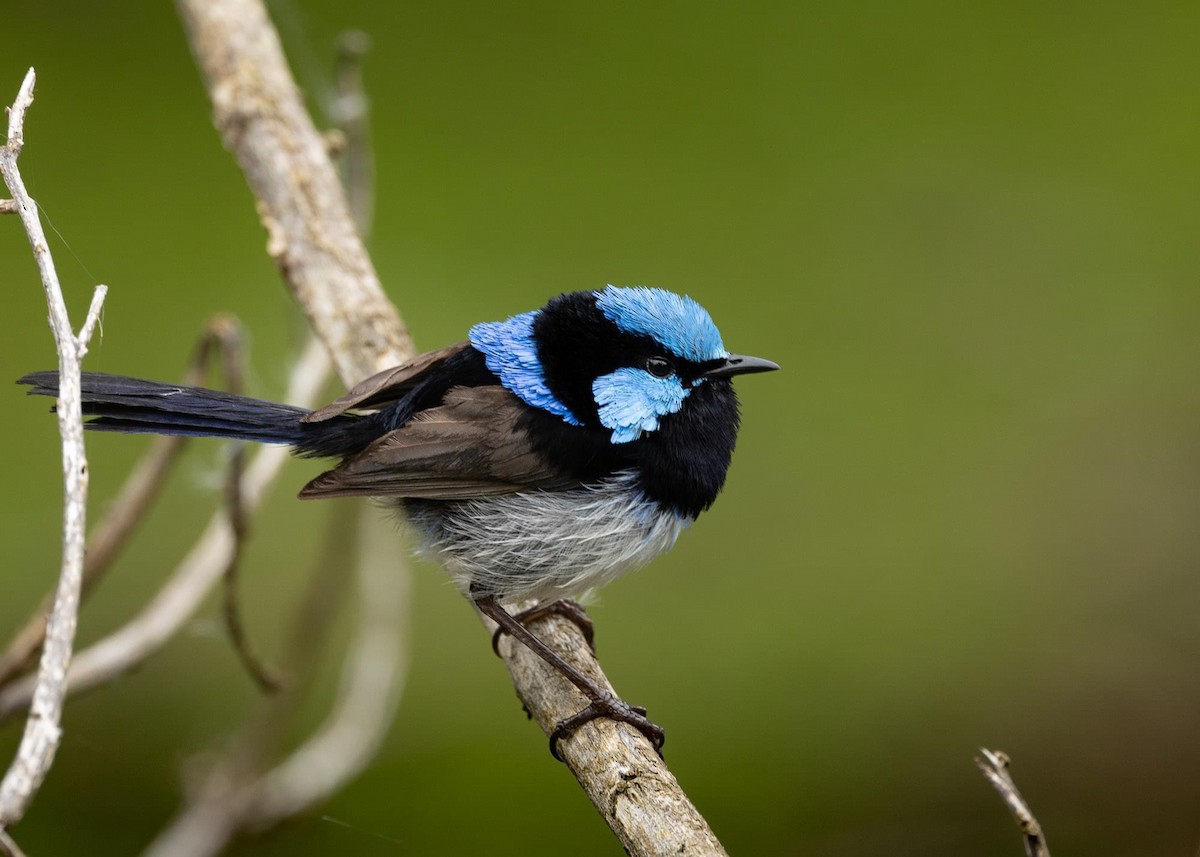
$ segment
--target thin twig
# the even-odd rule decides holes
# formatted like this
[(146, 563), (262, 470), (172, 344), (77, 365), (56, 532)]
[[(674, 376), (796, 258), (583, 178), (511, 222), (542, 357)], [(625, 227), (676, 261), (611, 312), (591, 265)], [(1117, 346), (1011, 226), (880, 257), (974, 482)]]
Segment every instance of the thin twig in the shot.
[(25, 853), (13, 839), (6, 830), (0, 827), (0, 854), (4, 857), (26, 857)]
[(322, 652), (331, 626), (340, 609), (352, 578), (346, 568), (356, 560), (360, 512), (355, 502), (334, 504), (330, 511), (322, 547), (313, 564), (309, 586), (291, 620), (291, 627), (282, 650), (284, 672), (295, 679), (288, 682), (283, 692), (264, 700), (257, 718), (248, 724), (227, 755), (229, 771), (225, 781), (244, 781), (261, 773), (269, 761), (277, 755), (291, 717), (296, 713), (304, 692), (311, 686), (316, 675), (317, 658)]
[(107, 286), (100, 285), (94, 290), (91, 302), (84, 324), (75, 340), (77, 358), (80, 362), (86, 355), (95, 330), (99, 323), (107, 290)]
[(58, 353), (60, 388), (57, 410), (62, 444), (64, 479), (63, 551), (59, 582), (47, 627), (46, 641), (32, 694), (31, 711), (16, 755), (0, 785), (0, 829), (20, 821), (51, 767), (62, 736), (60, 724), (66, 689), (66, 674), (71, 661), (82, 585), (86, 526), (87, 465), (83, 441), (80, 366), (101, 311), (107, 287), (97, 285), (86, 319), (77, 337), (73, 330), (53, 262), (34, 202), (27, 191), (16, 163), (24, 143), (24, 118), (33, 98), (35, 74), (31, 67), (10, 110), (6, 144), (0, 151), (0, 172), (17, 206), (36, 260), (49, 309), (50, 323)]
[(362, 74), (363, 62), (371, 46), (370, 36), (360, 30), (351, 30), (339, 34), (335, 76), (335, 96), (328, 109), (331, 118), (344, 135), (344, 149), (342, 157), (342, 178), (353, 219), (362, 237), (370, 235), (373, 220), (375, 176), (374, 154), (370, 139), (369, 106)]
[(1002, 752), (980, 748), (981, 757), (975, 757), (974, 762), (999, 794), (1011, 813), (1023, 835), (1025, 848), (1028, 857), (1050, 857), (1050, 853), (1040, 824), (1032, 812), (1028, 804), (1018, 789), (1009, 770), (1010, 759)]
[[(250, 518), (243, 499), (242, 484), (245, 467), (245, 444), (237, 441), (232, 448), (225, 483), (226, 508), (233, 537), (233, 544), (223, 576), (224, 594), (222, 612), (229, 637), (240, 662), (257, 685), (266, 692), (277, 692), (282, 686), (282, 678), (256, 654), (251, 645), (238, 600), (238, 576), (245, 544), (249, 534)], [(240, 324), (226, 323), (213, 326), (214, 344), (219, 348), (226, 387), (231, 393), (240, 394), (244, 391), (244, 361), (243, 340)]]
[[(112, 634), (78, 653), (67, 677), (68, 693), (72, 695), (106, 683), (134, 668), (174, 636), (199, 607), (214, 585), (221, 580), (235, 545), (235, 539), (227, 515), (223, 510), (214, 515), (203, 534), (158, 592), (136, 617)], [(286, 401), (311, 408), (324, 386), (331, 365), (324, 348), (315, 338), (308, 343), (291, 373)], [(287, 449), (280, 445), (261, 448), (247, 468), (243, 482), (243, 500), (247, 510), (255, 510), (288, 457)], [(0, 722), (27, 708), (32, 698), (32, 683), (25, 677), (0, 691)]]
[(249, 517), (242, 496), (242, 484), (245, 456), (245, 446), (238, 443), (231, 454), (225, 486), (226, 506), (234, 541), (223, 576), (224, 586), (222, 613), (233, 648), (243, 666), (259, 688), (268, 693), (278, 692), (283, 686), (283, 678), (279, 672), (267, 664), (256, 652), (251, 644), (238, 599), (238, 580), (241, 561), (249, 532)]
[(9, 199), (0, 199), (0, 214), (16, 214), (18, 209), (15, 200)]

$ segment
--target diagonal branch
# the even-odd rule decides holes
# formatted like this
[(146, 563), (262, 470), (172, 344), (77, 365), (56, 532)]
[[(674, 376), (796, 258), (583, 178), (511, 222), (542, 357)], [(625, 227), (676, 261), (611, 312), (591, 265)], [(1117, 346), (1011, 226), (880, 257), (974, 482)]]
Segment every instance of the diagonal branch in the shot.
[[(173, 857), (211, 857), (225, 849), (236, 836), (261, 831), (327, 800), (370, 763), (387, 733), (406, 678), (409, 656), (406, 641), (409, 570), (396, 560), (401, 548), (372, 509), (344, 502), (331, 508), (332, 528), (310, 592), (295, 619), (295, 628), (284, 654), (289, 675), (296, 677), (276, 696), (261, 705), (260, 712), (189, 795), (185, 805), (148, 848), (147, 855), (169, 854)], [(333, 616), (331, 594), (337, 594), (346, 579), (345, 566), (355, 555), (359, 596), (356, 638), (345, 654), (339, 697), (318, 730), (281, 760), (272, 761), (299, 700), (321, 639)], [(370, 168), (371, 151), (360, 68), (365, 42), (342, 37), (335, 98), (327, 109), (340, 124), (345, 143), (342, 154), (343, 180), (361, 236), (369, 232), (373, 190)]]
[(218, 131), (240, 166), (258, 203), (259, 216), (268, 232), (268, 250), (315, 331), (328, 348), (341, 380), (349, 386), (414, 354), (411, 341), (396, 308), (387, 299), (350, 214), (342, 184), (328, 156), (325, 142), (306, 110), (264, 6), (256, 0), (176, 0), (198, 66), (206, 82)]

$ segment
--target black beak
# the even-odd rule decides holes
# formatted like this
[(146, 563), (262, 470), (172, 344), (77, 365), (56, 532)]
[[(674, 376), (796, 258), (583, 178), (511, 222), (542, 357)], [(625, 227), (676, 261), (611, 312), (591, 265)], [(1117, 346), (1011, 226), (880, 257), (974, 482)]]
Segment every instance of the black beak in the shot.
[(731, 354), (717, 365), (703, 373), (704, 377), (715, 378), (721, 378), (737, 375), (772, 371), (780, 369), (779, 365), (769, 360), (750, 356)]

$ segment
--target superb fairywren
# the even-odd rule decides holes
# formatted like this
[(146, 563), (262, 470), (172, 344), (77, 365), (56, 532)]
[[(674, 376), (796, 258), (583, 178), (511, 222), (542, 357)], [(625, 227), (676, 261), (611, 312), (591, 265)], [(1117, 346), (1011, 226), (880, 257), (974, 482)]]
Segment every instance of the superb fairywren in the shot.
[[(487, 615), (562, 672), (591, 700), (584, 710), (557, 725), (550, 746), (585, 722), (601, 715), (630, 722), (661, 748), (663, 731), (635, 709), (585, 677), (523, 625), (533, 612), (563, 609), (590, 631), (590, 622), (569, 598), (608, 582), (671, 547), (682, 530), (713, 503), (726, 478), (739, 424), (738, 402), (729, 379), (734, 375), (778, 369), (771, 361), (728, 353), (708, 312), (690, 298), (656, 288), (609, 288), (563, 294), (535, 311), (472, 327), (468, 340), (428, 353), (363, 381), (332, 404), (315, 411), (215, 391), (99, 373), (82, 374), (83, 410), (90, 430), (217, 437), (290, 445), (301, 456), (340, 458), (340, 464), (309, 482), (300, 498), (360, 495), (388, 498), (400, 504), (422, 547), (439, 558), (462, 591)], [(38, 372), (19, 379), (33, 394), (58, 396), (57, 372)], [(528, 599), (547, 605), (514, 617), (501, 605)]]

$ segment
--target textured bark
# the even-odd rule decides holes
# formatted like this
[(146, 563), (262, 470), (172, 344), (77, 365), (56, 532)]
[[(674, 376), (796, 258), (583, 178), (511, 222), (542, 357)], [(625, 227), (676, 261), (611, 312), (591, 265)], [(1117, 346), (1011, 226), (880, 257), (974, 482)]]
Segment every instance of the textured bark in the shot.
[[(709, 857), (726, 854), (716, 836), (647, 739), (631, 726), (600, 718), (579, 728), (573, 735), (558, 742), (559, 752), (596, 808), (630, 855), (703, 855)], [(579, 711), (588, 703), (584, 696), (524, 645), (505, 637), (499, 646), (520, 697), (544, 731), (549, 735), (558, 721)], [(558, 616), (550, 616), (529, 623), (530, 629), (586, 675), (608, 688), (612, 687), (575, 624)]]
[(401, 318), (385, 295), (352, 219), (341, 182), (329, 158), (325, 140), (313, 124), (286, 63), (279, 40), (261, 3), (241, 0), (180, 0), (177, 5), (212, 102), (214, 121), (226, 147), (233, 153), (256, 199), (260, 218), (269, 233), (267, 248), (318, 335), (327, 346), (341, 380), (349, 386), (412, 355), (413, 346)]

